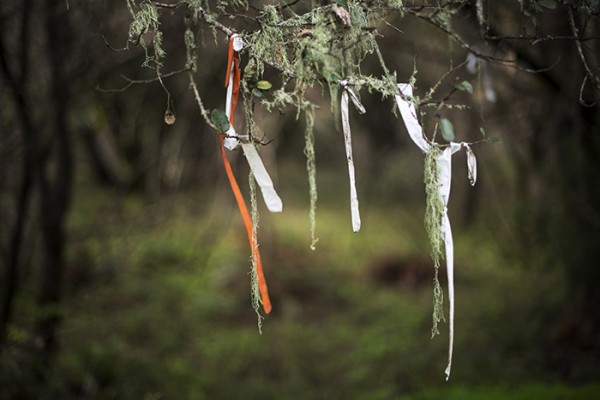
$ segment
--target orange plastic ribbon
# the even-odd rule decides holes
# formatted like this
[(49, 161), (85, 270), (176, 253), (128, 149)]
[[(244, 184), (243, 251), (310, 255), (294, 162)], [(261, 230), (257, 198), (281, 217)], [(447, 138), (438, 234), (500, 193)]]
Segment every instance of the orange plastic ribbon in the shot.
[[(258, 284), (263, 308), (266, 314), (270, 314), (272, 307), (262, 265), (259, 249), (254, 246), (255, 241), (252, 223), (252, 219), (245, 202), (236, 179), (234, 175), (223, 145), (224, 140), (223, 135), (219, 135), (219, 144), (226, 173), (232, 190), (245, 225), (253, 258), (256, 264)], [(225, 83), (225, 88), (232, 84), (232, 94), (230, 114), (230, 122), (232, 126), (234, 122), (234, 115), (238, 100), (241, 76), (241, 71), (239, 66), (240, 62), (239, 54), (233, 49), (233, 34), (229, 42), (227, 72)], [(233, 82), (230, 82), (232, 68), (233, 66)]]

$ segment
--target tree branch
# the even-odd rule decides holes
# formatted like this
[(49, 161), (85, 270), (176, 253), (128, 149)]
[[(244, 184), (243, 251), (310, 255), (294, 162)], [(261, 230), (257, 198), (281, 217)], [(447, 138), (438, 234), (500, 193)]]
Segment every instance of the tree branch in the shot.
[[(596, 75), (592, 71), (588, 63), (582, 48), (581, 41), (579, 38), (579, 33), (576, 26), (575, 21), (573, 10), (573, 6), (568, 8), (569, 14), (569, 21), (571, 29), (575, 38), (575, 42), (578, 53), (587, 75), (587, 77), (592, 83), (596, 90), (600, 91), (600, 81)], [(581, 91), (583, 91), (583, 87), (587, 81), (583, 80), (582, 87)]]
[(188, 74), (190, 82), (190, 86), (194, 94), (196, 102), (199, 108), (201, 114), (206, 123), (212, 128), (216, 131), (220, 130), (213, 124), (207, 111), (202, 101), (200, 96), (192, 73), (188, 70)]
[(232, 35), (234, 31), (226, 26), (219, 22), (201, 6), (198, 6), (197, 8), (200, 14), (200, 15), (207, 24), (219, 30), (224, 33), (228, 37)]

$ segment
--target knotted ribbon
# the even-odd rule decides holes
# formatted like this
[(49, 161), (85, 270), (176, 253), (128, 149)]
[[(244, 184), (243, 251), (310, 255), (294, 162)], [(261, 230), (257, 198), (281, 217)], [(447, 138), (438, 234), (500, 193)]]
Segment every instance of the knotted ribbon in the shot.
[[(447, 212), (451, 186), (451, 156), (463, 147), (466, 149), (467, 157), (468, 177), (471, 185), (475, 185), (477, 174), (477, 168), (475, 155), (468, 144), (451, 142), (442, 152), (437, 160), (438, 168), (438, 194), (443, 204), (443, 211), (441, 225), (445, 251), (448, 282), (449, 312), (449, 345), (448, 362), (445, 372), (447, 381), (450, 375), (453, 355), (455, 302), (454, 289), (454, 248), (451, 227)], [(414, 105), (410, 100), (414, 94), (411, 84), (398, 83), (399, 93), (395, 97), (399, 109), (409, 135), (415, 144), (425, 153), (429, 153), (432, 149), (432, 144), (427, 140), (419, 123)]]

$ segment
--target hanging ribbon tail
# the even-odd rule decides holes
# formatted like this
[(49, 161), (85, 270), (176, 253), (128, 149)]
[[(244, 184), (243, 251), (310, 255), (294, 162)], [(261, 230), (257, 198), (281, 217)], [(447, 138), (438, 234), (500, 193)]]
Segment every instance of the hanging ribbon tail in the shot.
[[(395, 95), (397, 105), (403, 119), (409, 135), (413, 141), (424, 153), (430, 152), (431, 146), (427, 141), (424, 135), (423, 130), (418, 121), (417, 114), (413, 103), (404, 99), (400, 94)], [(404, 96), (411, 98), (413, 94), (413, 89), (411, 85), (400, 83), (398, 86), (400, 93)]]
[[(348, 164), (349, 179), (350, 187), (350, 200), (353, 232), (359, 232), (361, 225), (358, 197), (357, 194), (355, 178), (355, 172), (352, 151), (351, 132), (348, 111), (348, 91), (346, 88), (341, 95), (341, 107), (342, 123), (344, 136), (346, 156)], [(364, 107), (361, 106), (364, 112)]]
[(445, 245), (448, 285), (449, 309), (449, 342), (448, 363), (445, 371), (446, 377), (446, 381), (448, 381), (450, 376), (453, 355), (454, 333), (455, 296), (454, 295), (454, 257), (453, 240), (450, 223), (447, 213), (445, 213), (442, 222), (443, 238)]
[(467, 158), (468, 178), (472, 187), (476, 184), (477, 176), (477, 161), (473, 151), (468, 144), (462, 144), (466, 149)]
[(446, 256), (446, 265), (448, 281), (449, 315), (449, 357), (447, 367), (445, 371), (447, 380), (449, 379), (451, 368), (453, 351), (454, 335), (454, 318), (455, 310), (454, 287), (454, 256), (453, 239), (449, 219), (447, 213), (447, 207), (449, 199), (451, 186), (451, 156), (460, 149), (462, 145), (457, 143), (451, 142), (438, 158), (438, 163), (439, 173), (438, 177), (439, 187), (439, 194), (444, 206), (444, 210), (442, 218), (442, 230)]
[(252, 254), (256, 262), (256, 266), (260, 297), (263, 308), (266, 314), (270, 314), (272, 307), (268, 292), (268, 288), (266, 282), (262, 265), (259, 249), (254, 246), (254, 237), (252, 223), (252, 219), (240, 190), (225, 152), (223, 144), (224, 141), (222, 136), (219, 136), (219, 144), (225, 170), (228, 179), (246, 228)]
[(281, 212), (283, 207), (282, 201), (275, 190), (273, 183), (256, 149), (252, 143), (241, 143), (242, 149), (257, 182), (260, 188), (266, 205), (269, 211), (274, 212)]

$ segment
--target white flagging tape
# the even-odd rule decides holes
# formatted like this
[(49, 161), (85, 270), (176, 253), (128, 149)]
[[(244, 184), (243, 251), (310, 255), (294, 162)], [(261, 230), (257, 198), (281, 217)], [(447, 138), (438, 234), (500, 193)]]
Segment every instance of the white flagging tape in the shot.
[(242, 149), (257, 182), (260, 188), (266, 205), (269, 211), (274, 212), (281, 212), (283, 208), (282, 201), (275, 190), (273, 183), (256, 149), (252, 143), (241, 143)]
[[(412, 102), (404, 99), (401, 95), (397, 94), (395, 99), (409, 135), (413, 141), (422, 151), (426, 153), (430, 151), (431, 145), (425, 138), (422, 128), (419, 124), (415, 108)], [(400, 93), (408, 98), (411, 98), (413, 94), (413, 89), (411, 85), (400, 83), (398, 86)]]
[[(272, 212), (281, 212), (283, 208), (282, 200), (274, 189), (274, 185), (253, 143), (245, 143), (239, 140), (233, 124), (226, 133), (226, 137), (223, 144), (229, 151), (241, 146), (256, 181), (260, 187), (262, 195), (268, 210)], [(230, 121), (234, 74), (234, 65), (232, 63), (226, 97), (226, 114)], [(242, 39), (239, 35), (235, 34), (232, 36), (233, 44), (233, 50), (237, 52), (243, 48), (244, 43)]]
[(454, 312), (455, 308), (454, 289), (454, 251), (453, 240), (450, 223), (447, 213), (447, 207), (450, 195), (451, 181), (451, 156), (460, 149), (462, 145), (457, 143), (450, 143), (450, 146), (446, 148), (438, 158), (438, 170), (439, 194), (444, 206), (442, 221), (442, 233), (445, 246), (447, 274), (448, 280), (449, 314), (449, 345), (448, 364), (445, 372), (447, 381), (449, 379), (451, 368), (453, 351), (454, 335)]
[(476, 158), (472, 150), (468, 144), (463, 144), (466, 150), (467, 158), (468, 177), (470, 182), (471, 186), (474, 186), (476, 182), (477, 178), (477, 163)]
[[(228, 85), (226, 93), (226, 101), (225, 112), (229, 120), (231, 120), (231, 108), (233, 88), (234, 72), (235, 67), (233, 61), (230, 66)], [(225, 138), (223, 143), (224, 147), (230, 150), (236, 149), (239, 145), (239, 140), (235, 137), (235, 133), (231, 134), (233, 127), (231, 127), (229, 131), (226, 133), (227, 137)], [(235, 33), (232, 38), (235, 52), (236, 43), (237, 41), (239, 45), (239, 41), (235, 40), (237, 38), (242, 39)], [(241, 41), (241, 45), (238, 51), (243, 47), (243, 41)]]
[(353, 231), (358, 232), (361, 226), (361, 222), (359, 208), (359, 204), (356, 187), (354, 162), (353, 161), (351, 136), (351, 132), (349, 120), (348, 99), (349, 95), (352, 100), (354, 105), (361, 114), (366, 111), (360, 102), (357, 96), (352, 89), (347, 86), (347, 81), (343, 80), (341, 83), (344, 89), (341, 98), (341, 106), (342, 124), (344, 136), (346, 156), (348, 164), (349, 179), (350, 187), (350, 198), (352, 225)]
[[(477, 177), (477, 165), (474, 153), (467, 143), (457, 143), (451, 142), (438, 158), (438, 171), (439, 195), (444, 206), (441, 224), (444, 243), (448, 282), (449, 312), (449, 345), (448, 362), (445, 372), (448, 381), (451, 371), (453, 353), (454, 337), (455, 297), (454, 288), (454, 248), (451, 227), (447, 212), (451, 186), (451, 156), (464, 146), (467, 154), (468, 177), (471, 185), (475, 184)], [(396, 101), (410, 137), (423, 152), (427, 153), (431, 150), (432, 146), (426, 139), (419, 123), (414, 105), (399, 95), (396, 95)], [(409, 98), (412, 97), (413, 91), (411, 84), (397, 84), (401, 94)]]

